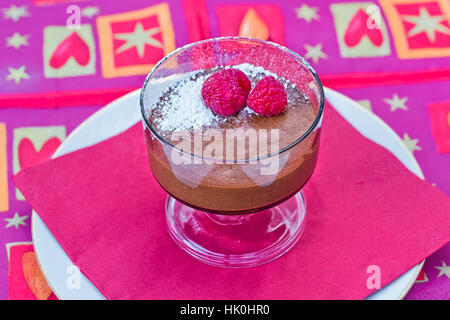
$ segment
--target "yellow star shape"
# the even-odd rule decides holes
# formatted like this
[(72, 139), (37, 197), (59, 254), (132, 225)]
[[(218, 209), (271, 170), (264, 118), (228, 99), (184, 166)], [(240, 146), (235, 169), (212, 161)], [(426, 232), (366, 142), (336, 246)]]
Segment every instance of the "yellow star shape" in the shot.
[(319, 20), (319, 15), (317, 14), (318, 8), (316, 7), (309, 7), (308, 5), (304, 4), (299, 8), (296, 8), (295, 10), (297, 14), (297, 18), (302, 19), (309, 23), (310, 22), (313, 20)]
[(445, 274), (449, 279), (450, 277), (450, 266), (447, 266), (444, 260), (442, 262), (442, 266), (436, 266), (433, 268), (440, 270), (440, 271), (437, 277), (438, 278)]
[(8, 224), (4, 227), (7, 228), (14, 226), (17, 230), (19, 227), (19, 225), (22, 225), (26, 226), (27, 224), (23, 221), (26, 220), (28, 217), (28, 215), (22, 216), (18, 216), (20, 215), (16, 212), (13, 218), (5, 218), (4, 220), (8, 222)]
[(137, 51), (140, 58), (144, 57), (145, 49), (146, 44), (154, 46), (158, 48), (163, 48), (163, 44), (152, 36), (160, 32), (160, 28), (158, 27), (152, 28), (148, 30), (144, 30), (142, 23), (138, 22), (135, 27), (134, 31), (130, 33), (119, 33), (114, 35), (114, 38), (117, 39), (127, 41), (115, 50), (116, 53), (120, 53), (129, 49), (135, 47)]
[(26, 67), (24, 66), (20, 66), (22, 67), (16, 68), (9, 67), (8, 69), (9, 73), (6, 78), (6, 80), (14, 80), (15, 83), (18, 84), (20, 83), (22, 79), (30, 79), (30, 77), (25, 71)]
[(306, 50), (305, 58), (310, 59), (312, 59), (316, 64), (318, 63), (320, 58), (327, 59), (328, 57), (322, 50), (322, 45), (320, 42), (318, 45), (312, 46), (306, 43), (304, 47)]
[(22, 45), (24, 46), (28, 46), (29, 43), (28, 42), (29, 35), (20, 35), (20, 34), (16, 32), (11, 36), (6, 38), (7, 47), (14, 47), (15, 49), (19, 49)]
[(403, 137), (403, 141), (406, 146), (411, 153), (414, 153), (414, 151), (419, 150), (419, 151), (423, 149), (418, 145), (418, 139), (411, 139), (407, 133), (405, 133)]
[(22, 6), (18, 7), (14, 5), (12, 5), (8, 8), (2, 10), (4, 15), (4, 18), (13, 20), (15, 22), (19, 21), (20, 18), (25, 17), (29, 17), (30, 15), (26, 6)]
[(394, 93), (393, 98), (385, 98), (383, 101), (391, 106), (390, 111), (392, 112), (398, 109), (404, 110), (408, 110), (408, 109), (405, 103), (409, 99), (406, 97), (400, 98), (396, 93), (395, 95)]
[(419, 10), (419, 16), (407, 15), (402, 15), (403, 20), (414, 24), (414, 27), (408, 32), (408, 36), (412, 37), (413, 36), (425, 32), (430, 42), (435, 42), (436, 38), (436, 32), (440, 32), (449, 35), (450, 33), (450, 29), (445, 26), (440, 22), (446, 20), (445, 16), (439, 15), (435, 15), (431, 16), (425, 7), (421, 6)]

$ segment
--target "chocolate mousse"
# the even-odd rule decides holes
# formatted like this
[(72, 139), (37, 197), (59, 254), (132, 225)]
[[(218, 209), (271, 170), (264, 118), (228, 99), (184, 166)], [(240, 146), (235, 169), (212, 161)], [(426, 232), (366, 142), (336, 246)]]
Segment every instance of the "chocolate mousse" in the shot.
[(284, 86), (287, 96), (287, 107), (282, 113), (274, 116), (263, 116), (256, 113), (247, 106), (231, 116), (223, 116), (213, 113), (202, 101), (201, 92), (202, 84), (209, 76), (221, 68), (198, 71), (184, 75), (180, 75), (165, 88), (156, 102), (148, 106), (148, 119), (157, 136), (146, 128), (145, 133), (149, 160), (152, 171), (159, 184), (171, 195), (185, 204), (208, 212), (224, 214), (237, 214), (257, 212), (280, 203), (299, 191), (312, 175), (317, 158), (320, 130), (315, 130), (302, 140), (298, 141), (312, 125), (318, 115), (307, 98), (294, 84), (262, 68), (247, 64), (232, 67), (243, 71), (251, 81), (253, 89), (260, 79), (267, 76), (273, 76)]

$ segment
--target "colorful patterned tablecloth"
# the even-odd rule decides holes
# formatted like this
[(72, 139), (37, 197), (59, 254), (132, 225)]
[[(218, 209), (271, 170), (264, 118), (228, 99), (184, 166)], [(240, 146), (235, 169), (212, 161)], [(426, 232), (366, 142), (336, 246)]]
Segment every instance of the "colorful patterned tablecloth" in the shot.
[[(129, 0), (125, 2), (102, 0), (71, 1), (67, 0), (4, 0), (0, 5), (0, 299), (54, 299), (40, 271), (34, 254), (30, 229), (31, 209), (11, 181), (11, 176), (22, 168), (46, 161), (77, 125), (108, 102), (140, 86), (151, 67), (167, 53), (189, 42), (223, 35), (248, 35), (267, 39), (287, 46), (307, 58), (319, 74), (324, 84), (337, 90), (360, 102), (363, 106), (383, 119), (402, 139), (421, 167), (426, 180), (450, 196), (450, 2), (446, 0), (391, 0), (369, 1), (329, 0), (292, 0), (279, 2), (262, 0), (180, 0), (163, 2), (152, 0)], [(450, 299), (450, 243), (426, 260), (424, 267), (406, 299)]]

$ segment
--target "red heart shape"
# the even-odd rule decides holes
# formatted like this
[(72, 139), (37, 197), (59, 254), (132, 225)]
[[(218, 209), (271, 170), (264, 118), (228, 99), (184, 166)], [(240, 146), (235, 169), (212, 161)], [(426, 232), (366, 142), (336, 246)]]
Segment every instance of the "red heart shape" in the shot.
[(53, 137), (45, 142), (39, 152), (37, 152), (32, 142), (27, 138), (23, 138), (20, 142), (18, 148), (19, 166), (23, 169), (29, 167), (34, 166), (43, 162), (51, 157), (56, 150), (61, 144), (61, 140), (57, 137)]
[(383, 36), (379, 28), (368, 28), (367, 22), (370, 18), (367, 13), (360, 9), (355, 15), (354, 15), (349, 24), (345, 32), (344, 38), (345, 44), (349, 47), (353, 47), (357, 45), (361, 40), (363, 36), (367, 36), (370, 40), (375, 46), (381, 46), (383, 42)]
[(89, 48), (85, 41), (75, 32), (74, 32), (61, 42), (57, 47), (53, 53), (50, 59), (49, 63), (51, 67), (56, 69), (60, 68), (65, 65), (68, 59), (72, 57), (76, 60), (79, 65), (83, 66), (87, 65), (90, 59), (90, 55)]

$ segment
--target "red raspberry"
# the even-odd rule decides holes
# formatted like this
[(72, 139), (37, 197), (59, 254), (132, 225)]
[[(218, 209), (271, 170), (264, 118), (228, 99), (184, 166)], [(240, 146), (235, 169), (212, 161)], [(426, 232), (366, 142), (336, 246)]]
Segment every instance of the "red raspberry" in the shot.
[(202, 97), (205, 103), (214, 113), (225, 116), (229, 116), (237, 112), (244, 106), (249, 93), (251, 89), (251, 84), (249, 79), (242, 71), (235, 69), (223, 69), (210, 75), (203, 84), (201, 94), (202, 92)]
[(249, 95), (247, 100), (247, 104), (252, 110), (261, 115), (268, 116), (273, 116), (277, 115), (281, 113), (286, 110), (287, 104), (287, 95), (284, 86), (277, 80), (271, 76), (266, 76), (258, 82), (254, 88)]

